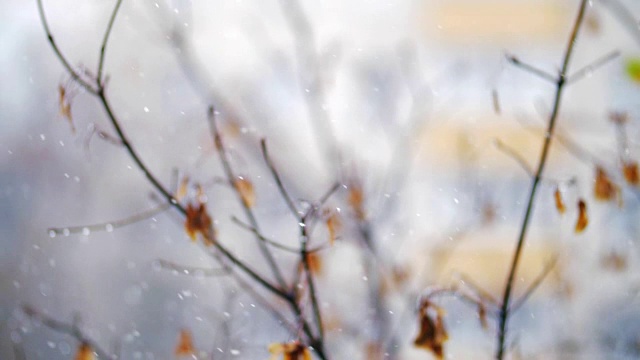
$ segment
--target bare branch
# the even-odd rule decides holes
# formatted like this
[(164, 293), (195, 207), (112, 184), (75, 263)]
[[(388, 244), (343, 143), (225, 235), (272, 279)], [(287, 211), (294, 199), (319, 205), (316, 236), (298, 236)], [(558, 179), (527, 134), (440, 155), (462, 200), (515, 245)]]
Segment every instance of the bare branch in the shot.
[(66, 334), (75, 338), (79, 343), (86, 344), (102, 359), (110, 359), (111, 357), (108, 352), (104, 351), (97, 343), (88, 337), (78, 328), (76, 324), (70, 324), (59, 321), (49, 317), (43, 313), (37, 310), (32, 306), (24, 304), (22, 307), (23, 312), (30, 318), (40, 322), (53, 330)]

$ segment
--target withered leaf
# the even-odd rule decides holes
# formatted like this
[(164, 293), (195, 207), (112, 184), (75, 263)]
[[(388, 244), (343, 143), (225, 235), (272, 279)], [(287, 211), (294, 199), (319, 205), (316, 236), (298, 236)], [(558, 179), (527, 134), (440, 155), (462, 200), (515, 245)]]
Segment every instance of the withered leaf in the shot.
[(93, 350), (88, 344), (83, 342), (79, 346), (76, 353), (75, 360), (93, 360), (95, 359)]
[(213, 231), (213, 224), (211, 218), (208, 214), (205, 203), (200, 203), (197, 207), (191, 204), (187, 204), (186, 211), (185, 230), (191, 239), (195, 242), (199, 234), (202, 236), (204, 244), (208, 246), (213, 245), (215, 241), (215, 235)]
[(334, 245), (335, 241), (337, 238), (337, 234), (340, 230), (342, 226), (341, 222), (337, 214), (332, 211), (327, 212), (328, 216), (326, 222), (327, 229), (329, 234), (329, 241), (331, 245)]
[(630, 161), (623, 164), (623, 174), (625, 179), (629, 185), (637, 186), (640, 185), (640, 176), (638, 168), (638, 163), (634, 161)]
[(348, 197), (348, 203), (355, 214), (358, 220), (365, 220), (365, 212), (363, 207), (364, 203), (364, 197), (362, 189), (359, 185), (352, 185), (349, 190)]
[(280, 358), (280, 355), (282, 355), (282, 360), (310, 360), (312, 359), (310, 350), (298, 341), (294, 341), (287, 343), (273, 343), (269, 345), (268, 350), (272, 355), (270, 360), (276, 360)]
[(478, 305), (478, 315), (481, 326), (484, 330), (488, 329), (487, 315), (486, 308), (485, 304), (481, 302)]
[(72, 132), (75, 133), (76, 131), (72, 116), (71, 109), (71, 104), (70, 100), (67, 95), (66, 89), (60, 84), (58, 88), (59, 96), (59, 107), (60, 115), (67, 119), (71, 127)]
[(609, 113), (609, 120), (615, 124), (617, 125), (621, 125), (625, 124), (628, 120), (628, 113), (624, 112), (613, 111)]
[(312, 273), (318, 275), (321, 273), (323, 266), (321, 255), (317, 252), (306, 253), (308, 265), (311, 272)]
[(195, 354), (195, 349), (190, 331), (183, 328), (180, 332), (178, 342), (175, 349), (175, 356), (191, 356)]
[(594, 188), (594, 195), (597, 200), (606, 201), (612, 200), (617, 198), (619, 194), (619, 190), (618, 186), (613, 183), (610, 179), (606, 172), (600, 167), (596, 167), (596, 176)]
[(602, 257), (601, 262), (601, 266), (612, 271), (619, 272), (626, 270), (628, 266), (627, 257), (624, 255), (616, 252), (612, 252)]
[(580, 199), (578, 202), (578, 218), (576, 222), (575, 229), (575, 233), (579, 233), (583, 232), (586, 227), (587, 227), (589, 220), (588, 220), (586, 204), (584, 200)]
[(566, 210), (566, 207), (563, 200), (562, 195), (558, 187), (554, 192), (555, 206), (557, 210), (560, 214), (564, 214)]
[(184, 177), (180, 183), (180, 185), (175, 196), (177, 200), (181, 200), (186, 197), (188, 190), (189, 181), (189, 177)]
[(236, 190), (239, 194), (241, 198), (243, 203), (246, 207), (251, 208), (255, 205), (255, 194), (253, 186), (250, 181), (243, 177), (238, 177), (234, 182), (234, 186)]
[(419, 333), (414, 341), (414, 346), (430, 351), (439, 359), (443, 359), (444, 355), (444, 350), (443, 345), (448, 339), (448, 334), (444, 325), (443, 315), (444, 311), (440, 308), (428, 301), (423, 301), (420, 308), (419, 315)]

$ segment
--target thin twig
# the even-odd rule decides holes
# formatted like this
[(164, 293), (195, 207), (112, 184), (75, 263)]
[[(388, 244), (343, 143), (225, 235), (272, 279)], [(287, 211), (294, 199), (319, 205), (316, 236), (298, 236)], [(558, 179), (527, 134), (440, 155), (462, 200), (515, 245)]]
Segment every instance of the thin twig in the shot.
[(91, 349), (94, 352), (102, 359), (109, 359), (111, 358), (108, 352), (104, 351), (97, 343), (88, 337), (78, 328), (76, 324), (70, 324), (59, 321), (49, 317), (43, 313), (37, 310), (33, 307), (25, 304), (22, 307), (23, 312), (30, 318), (40, 322), (55, 331), (66, 334), (73, 337), (80, 343), (88, 345)]
[[(242, 228), (251, 232), (257, 236), (260, 240), (281, 250), (286, 251), (292, 253), (298, 254), (300, 250), (297, 248), (290, 247), (275, 241), (267, 238), (259, 232), (259, 231), (248, 224), (243, 222), (234, 216), (231, 217), (232, 221)], [(327, 248), (327, 246), (320, 246), (322, 247), (317, 247), (308, 251), (308, 253), (316, 252)]]
[(300, 216), (299, 212), (287, 191), (285, 189), (280, 176), (272, 160), (269, 155), (265, 139), (263, 138), (261, 141), (261, 148), (263, 156), (265, 162), (269, 168), (273, 178), (276, 182), (278, 189), (289, 209), (293, 215), (296, 219)]
[(51, 236), (63, 235), (65, 236), (77, 234), (84, 234), (88, 235), (90, 232), (105, 231), (110, 232), (116, 229), (142, 221), (152, 217), (167, 210), (171, 205), (165, 203), (154, 208), (120, 220), (110, 221), (90, 225), (69, 227), (60, 227), (50, 228), (47, 230)]
[(615, 50), (611, 52), (594, 61), (590, 64), (584, 67), (573, 74), (567, 79), (567, 84), (574, 83), (591, 74), (596, 70), (601, 67), (620, 56), (620, 50)]
[(507, 60), (517, 67), (538, 77), (549, 82), (556, 83), (557, 81), (556, 77), (548, 73), (533, 66), (523, 62), (518, 58), (512, 55), (508, 54), (506, 56)]
[(523, 157), (514, 149), (504, 143), (500, 139), (495, 139), (493, 143), (496, 147), (499, 150), (517, 162), (524, 171), (530, 176), (534, 175), (533, 169), (531, 167)]
[(98, 84), (98, 86), (103, 86), (102, 81), (104, 61), (105, 59), (107, 43), (109, 38), (119, 9), (122, 3), (122, 0), (117, 0), (116, 4), (113, 10), (106, 29), (101, 46), (98, 68), (96, 76), (96, 81)]
[(565, 52), (560, 73), (556, 81), (556, 90), (554, 100), (553, 109), (549, 117), (548, 127), (545, 135), (537, 169), (532, 182), (522, 225), (520, 231), (504, 290), (499, 319), (499, 326), (497, 340), (496, 359), (501, 360), (504, 358), (507, 328), (510, 312), (510, 300), (515, 277), (525, 240), (529, 224), (533, 210), (533, 206), (538, 186), (542, 178), (543, 172), (547, 159), (560, 108), (560, 104), (564, 88), (566, 84), (569, 65), (579, 31), (583, 21), (588, 1), (582, 0), (580, 6)]
[(300, 251), (301, 261), (305, 271), (307, 284), (309, 288), (309, 296), (311, 300), (314, 315), (318, 331), (318, 341), (323, 342), (324, 338), (324, 330), (320, 308), (319, 306), (317, 293), (313, 277), (309, 263), (309, 258), (307, 250), (307, 245), (309, 240), (309, 236), (306, 225), (306, 218), (302, 217), (299, 224), (301, 233), (300, 232), (301, 238), (300, 242), (301, 244)]
[(80, 74), (71, 66), (69, 62), (60, 50), (55, 41), (46, 19), (46, 18), (42, 2), (42, 0), (37, 0), (38, 8), (40, 19), (47, 36), (49, 42), (56, 55), (66, 70), (71, 76), (74, 80), (90, 93), (96, 96), (98, 91), (92, 84), (90, 84), (80, 76)]
[(520, 298), (510, 307), (510, 311), (513, 312), (517, 311), (529, 298), (533, 293), (537, 289), (547, 276), (554, 268), (557, 263), (557, 257), (546, 264), (542, 271), (534, 280), (529, 286)]
[(227, 275), (229, 271), (223, 268), (221, 269), (210, 268), (192, 267), (182, 265), (166, 260), (162, 259), (158, 259), (157, 263), (161, 269), (175, 271), (180, 274), (190, 275), (195, 274), (201, 274), (206, 277), (219, 276)]
[[(237, 177), (233, 170), (223, 141), (217, 125), (217, 118), (213, 105), (208, 108), (208, 119), (211, 135), (213, 139), (215, 148), (217, 149), (219, 159), (222, 165), (229, 184), (233, 189), (251, 226), (259, 231), (258, 222), (250, 206), (244, 201), (243, 196), (235, 184)], [(276, 280), (282, 289), (286, 289), (287, 285), (283, 277), (279, 267), (269, 249), (263, 241), (257, 241), (263, 256), (266, 260)]]

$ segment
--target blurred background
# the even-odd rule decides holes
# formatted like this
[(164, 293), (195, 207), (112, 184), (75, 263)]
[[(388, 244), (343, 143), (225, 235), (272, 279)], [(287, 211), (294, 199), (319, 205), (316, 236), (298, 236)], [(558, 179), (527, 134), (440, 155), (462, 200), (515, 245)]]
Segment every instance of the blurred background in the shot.
[[(556, 76), (580, 2), (543, 0), (237, 1), (124, 1), (117, 17), (106, 55), (107, 92), (121, 125), (143, 160), (166, 187), (175, 188), (182, 178), (203, 185), (220, 241), (260, 271), (269, 274), (251, 235), (230, 220), (243, 213), (229, 188), (218, 181), (223, 174), (207, 127), (207, 106), (214, 104), (235, 171), (253, 182), (256, 196), (255, 212), (265, 236), (296, 247), (298, 227), (282, 200), (260, 154), (260, 139), (265, 138), (287, 188), (302, 207), (323, 195), (334, 181), (363, 188), (366, 212), (377, 250), (375, 269), (403, 273), (409, 280), (385, 298), (384, 308), (393, 356), (400, 359), (429, 358), (429, 353), (411, 346), (417, 331), (416, 298), (429, 287), (473, 282), (499, 299), (524, 211), (530, 176), (509, 152), (515, 152), (535, 169), (556, 86), (508, 62), (508, 54)], [(74, 356), (78, 342), (29, 319), (20, 309), (26, 303), (55, 319), (78, 326), (105, 349), (126, 359), (170, 359), (181, 328), (191, 329), (200, 358), (268, 358), (267, 344), (292, 340), (290, 335), (228, 277), (208, 277), (205, 271), (167, 271), (159, 259), (198, 269), (215, 269), (219, 263), (188, 238), (178, 213), (171, 209), (127, 226), (113, 228), (115, 223), (159, 206), (157, 194), (119, 143), (99, 101), (72, 82), (49, 45), (34, 1), (4, 0), (0, 10), (0, 359), (68, 359)], [(620, 164), (638, 159), (640, 60), (639, 3), (631, 0), (592, 0), (569, 68), (574, 72), (587, 67), (583, 77), (566, 88), (555, 141), (538, 197), (515, 292), (520, 295), (554, 258), (554, 270), (509, 324), (512, 358), (638, 358), (640, 354), (640, 280), (637, 276), (640, 190), (624, 178)], [(336, 244), (323, 254), (323, 271), (318, 276), (319, 295), (328, 326), (328, 347), (334, 359), (364, 359), (376, 319), (369, 303), (367, 265), (357, 225), (343, 200), (346, 187), (328, 204), (342, 216), (342, 231)], [(76, 69), (95, 73), (103, 34), (115, 2), (110, 0), (45, 0), (43, 5), (56, 42)], [(450, 339), (446, 344), (446, 358), (492, 358), (495, 345), (495, 320), (483, 330), (476, 310), (451, 297), (437, 301), (445, 310)], [(597, 200), (592, 193), (597, 166), (604, 169), (619, 191), (614, 201)], [(582, 234), (574, 232), (579, 197), (588, 203), (589, 226)], [(85, 230), (65, 237), (47, 229), (104, 224), (104, 231)], [(552, 200), (555, 189), (560, 189), (568, 211), (559, 215)], [(296, 257), (276, 252), (276, 261), (294, 270)], [(60, 85), (71, 106), (71, 120), (60, 109)], [(626, 124), (617, 125), (609, 119), (612, 113), (627, 114)], [(327, 231), (319, 226), (312, 241), (326, 243)], [(617, 51), (603, 66), (588, 66)]]

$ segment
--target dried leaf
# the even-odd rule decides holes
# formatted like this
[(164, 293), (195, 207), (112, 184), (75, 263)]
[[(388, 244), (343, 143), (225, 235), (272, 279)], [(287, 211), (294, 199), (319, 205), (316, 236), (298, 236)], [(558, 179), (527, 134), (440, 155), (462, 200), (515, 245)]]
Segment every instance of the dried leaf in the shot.
[(283, 360), (310, 360), (312, 359), (310, 350), (298, 341), (294, 341), (287, 343), (274, 343), (269, 345), (268, 350), (272, 355), (270, 360), (277, 360), (281, 354)]
[(444, 326), (443, 315), (444, 311), (440, 308), (428, 301), (424, 301), (421, 305), (419, 312), (419, 323), (420, 329), (418, 334), (414, 341), (414, 346), (431, 351), (438, 359), (443, 359), (444, 351), (443, 345), (448, 339), (448, 334)]
[(192, 336), (189, 330), (183, 329), (180, 332), (178, 342), (175, 349), (175, 356), (191, 356), (195, 354), (195, 348), (193, 344)]
[(620, 272), (627, 269), (628, 265), (627, 258), (625, 255), (615, 252), (611, 252), (605, 256), (601, 259), (601, 263), (602, 267), (616, 272)]
[(596, 13), (588, 13), (588, 14), (585, 19), (585, 25), (587, 30), (591, 33), (595, 35), (600, 33), (601, 27), (600, 19)]
[(189, 181), (189, 177), (184, 177), (181, 182), (175, 197), (179, 201), (185, 198), (187, 194), (188, 190)]
[(202, 236), (204, 244), (208, 246), (213, 245), (215, 241), (215, 234), (213, 231), (213, 224), (211, 218), (207, 212), (206, 205), (201, 202), (197, 208), (191, 204), (187, 204), (186, 211), (185, 230), (194, 243), (197, 239), (198, 233)]
[(594, 188), (594, 195), (597, 200), (606, 201), (612, 200), (618, 198), (619, 192), (618, 186), (613, 183), (610, 179), (606, 172), (600, 167), (596, 167), (596, 176)]
[(75, 360), (93, 360), (95, 359), (93, 349), (86, 343), (81, 343), (78, 348), (76, 353)]
[(67, 119), (71, 127), (72, 132), (75, 133), (76, 131), (74, 123), (72, 117), (71, 108), (71, 104), (70, 100), (67, 95), (66, 90), (61, 84), (58, 88), (59, 96), (59, 111), (62, 116)]
[(342, 226), (341, 222), (338, 216), (338, 214), (332, 211), (328, 211), (328, 216), (326, 222), (327, 229), (329, 234), (329, 241), (331, 245), (334, 245), (335, 241), (337, 237), (337, 234), (340, 230)]
[(588, 218), (587, 214), (586, 203), (581, 198), (578, 203), (578, 218), (576, 222), (575, 229), (575, 233), (580, 233), (584, 231), (584, 230), (587, 226), (589, 221)]
[(311, 253), (307, 253), (307, 260), (311, 273), (318, 275), (321, 273), (323, 266), (322, 258), (318, 252), (313, 252)]
[(628, 122), (628, 113), (624, 112), (621, 112), (613, 111), (609, 113), (609, 120), (613, 123), (617, 125), (622, 125)]
[(640, 176), (638, 168), (638, 162), (633, 161), (623, 163), (623, 174), (625, 179), (629, 185), (637, 186), (640, 185)]
[(478, 305), (478, 315), (481, 326), (484, 330), (487, 330), (488, 328), (487, 316), (486, 307), (484, 303), (480, 302)]
[(554, 193), (555, 205), (557, 210), (560, 214), (564, 214), (566, 210), (566, 207), (562, 198), (562, 195), (558, 187), (555, 191)]
[(363, 192), (361, 187), (357, 185), (353, 185), (349, 187), (348, 199), (348, 203), (354, 212), (358, 220), (365, 220), (365, 213), (363, 208), (364, 198)]
[(496, 206), (493, 202), (487, 201), (482, 205), (481, 214), (481, 220), (483, 225), (488, 225), (494, 222), (494, 221), (496, 217)]
[(254, 189), (252, 183), (248, 180), (242, 177), (238, 177), (234, 182), (234, 186), (240, 195), (243, 203), (246, 207), (251, 208), (255, 205), (255, 194)]
[(385, 358), (383, 345), (379, 342), (368, 342), (365, 347), (365, 359), (370, 360), (381, 360)]

